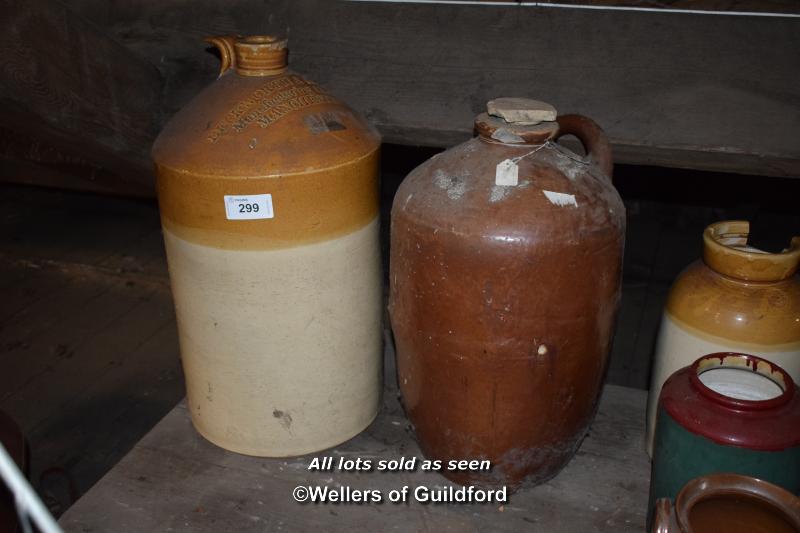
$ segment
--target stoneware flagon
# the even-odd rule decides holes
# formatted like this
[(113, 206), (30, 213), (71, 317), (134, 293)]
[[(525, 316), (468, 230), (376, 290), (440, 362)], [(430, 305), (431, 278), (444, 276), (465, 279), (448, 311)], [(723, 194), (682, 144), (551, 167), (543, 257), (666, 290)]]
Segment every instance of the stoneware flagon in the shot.
[(673, 374), (663, 386), (659, 401), (650, 490), (650, 513), (659, 498), (675, 498), (683, 485), (695, 477), (717, 472), (740, 473), (773, 483), (795, 494), (800, 494), (800, 394), (790, 375), (775, 364), (755, 356), (735, 353), (719, 353), (705, 356)]
[(382, 291), (378, 228), (378, 190), (379, 136), (359, 115), (314, 83), (287, 69), (286, 40), (268, 36), (226, 37), (209, 39), (218, 47), (223, 61), (221, 76), (171, 119), (159, 136), (153, 148), (164, 237), (177, 316), (181, 353), (192, 421), (201, 434), (219, 446), (240, 453), (261, 456), (289, 456), (313, 452), (339, 444), (363, 430), (376, 416), (380, 394)]
[[(390, 280), (390, 314), (397, 348), (398, 378), (405, 408), (425, 456), (441, 460), (488, 459), (493, 466), (490, 472), (442, 472), (455, 482), (491, 486), (541, 482), (555, 475), (575, 453), (593, 417), (604, 378), (618, 305), (625, 226), (625, 208), (611, 182), (612, 162), (609, 143), (599, 127), (588, 118), (575, 115), (558, 116), (551, 106), (527, 99), (499, 99), (489, 103), (489, 111), (476, 117), (477, 137), (436, 156), (414, 170), (399, 187), (392, 209)], [(579, 137), (589, 155), (581, 157), (554, 142), (568, 133)]]
[(775, 485), (753, 477), (727, 473), (718, 473), (693, 479), (682, 488), (673, 502), (666, 498), (658, 500), (652, 526), (650, 532), (657, 533), (800, 533), (800, 498)]
[(673, 283), (663, 314), (655, 351), (647, 413), (647, 449), (651, 457), (658, 395), (665, 380), (675, 371), (690, 364), (704, 354), (728, 351), (745, 352), (764, 357), (784, 368), (796, 382), (800, 381), (800, 277), (796, 273), (800, 264), (800, 237), (795, 237), (782, 253), (766, 253), (748, 246), (749, 223), (745, 221), (723, 221), (708, 226), (703, 233), (703, 257), (686, 268)]

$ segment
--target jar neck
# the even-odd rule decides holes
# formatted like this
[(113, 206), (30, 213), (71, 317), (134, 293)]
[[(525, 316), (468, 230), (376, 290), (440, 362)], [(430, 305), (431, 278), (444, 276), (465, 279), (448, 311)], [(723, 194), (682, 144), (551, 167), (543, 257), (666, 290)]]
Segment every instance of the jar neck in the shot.
[(767, 253), (748, 246), (747, 241), (749, 234), (749, 221), (723, 221), (711, 225), (706, 228), (703, 235), (704, 243), (703, 260), (712, 270), (729, 277), (746, 281), (775, 282), (787, 279), (796, 273), (800, 264), (800, 237), (794, 237), (787, 249), (780, 253)]
[(491, 116), (486, 113), (482, 113), (476, 117), (474, 124), (475, 130), (478, 134), (480, 139), (484, 141), (516, 146), (525, 146), (540, 145), (555, 137), (558, 132), (558, 122), (544, 122), (534, 125), (523, 125), (511, 124), (500, 118)]
[(245, 76), (272, 76), (284, 72), (287, 68), (288, 51), (286, 39), (279, 39), (269, 36), (252, 36), (236, 40), (234, 46), (236, 61), (235, 67), (238, 74)]
[(210, 37), (206, 40), (218, 48), (221, 58), (220, 76), (233, 67), (239, 75), (253, 77), (274, 76), (285, 72), (288, 67), (288, 55), (287, 40), (273, 36), (261, 35), (243, 37), (234, 35)]

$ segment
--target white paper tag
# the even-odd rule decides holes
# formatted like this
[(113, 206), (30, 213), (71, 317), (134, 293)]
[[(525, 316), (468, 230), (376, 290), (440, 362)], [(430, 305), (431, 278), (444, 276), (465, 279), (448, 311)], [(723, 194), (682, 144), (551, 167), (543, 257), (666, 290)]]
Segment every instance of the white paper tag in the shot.
[(227, 220), (241, 220), (270, 219), (274, 217), (273, 207), (271, 194), (260, 194), (256, 195), (239, 196), (225, 195), (224, 200)]
[(519, 168), (516, 162), (515, 162), (510, 159), (507, 159), (497, 164), (495, 181), (496, 185), (507, 186), (514, 186), (518, 185), (518, 174)]

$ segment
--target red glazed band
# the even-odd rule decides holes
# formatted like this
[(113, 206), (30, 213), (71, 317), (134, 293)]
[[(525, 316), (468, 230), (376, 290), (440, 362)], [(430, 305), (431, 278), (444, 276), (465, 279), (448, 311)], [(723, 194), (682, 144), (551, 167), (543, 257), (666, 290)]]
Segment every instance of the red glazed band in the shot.
[[(788, 374), (776, 365), (756, 356), (734, 353), (716, 353), (701, 357), (691, 365), (682, 368), (671, 375), (662, 388), (659, 398), (659, 408), (685, 430), (719, 444), (763, 451), (779, 451), (800, 446), (800, 395), (795, 392), (795, 384)], [(783, 392), (775, 398), (752, 401), (735, 399), (716, 392), (702, 382), (699, 377), (703, 370), (723, 362), (727, 358), (737, 358), (743, 370), (755, 368), (778, 385), (783, 385)]]

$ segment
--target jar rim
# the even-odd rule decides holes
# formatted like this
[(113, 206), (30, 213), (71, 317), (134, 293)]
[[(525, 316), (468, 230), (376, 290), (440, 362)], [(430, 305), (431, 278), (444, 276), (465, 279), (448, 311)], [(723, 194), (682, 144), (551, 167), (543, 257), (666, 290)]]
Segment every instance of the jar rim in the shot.
[(706, 227), (703, 234), (704, 247), (702, 260), (715, 271), (727, 276), (748, 281), (781, 281), (794, 275), (800, 265), (800, 236), (793, 237), (788, 247), (783, 251), (776, 253), (765, 252), (754, 249), (747, 249), (746, 245), (750, 230), (750, 222), (745, 220), (730, 220), (716, 222)]
[[(759, 410), (772, 409), (788, 403), (792, 398), (795, 392), (795, 385), (790, 375), (779, 366), (763, 358), (753, 355), (734, 352), (718, 352), (700, 357), (690, 367), (689, 378), (692, 385), (702, 395), (718, 404), (738, 410)], [(699, 376), (703, 373), (716, 368), (729, 368), (757, 373), (772, 381), (782, 389), (782, 393), (775, 397), (763, 400), (750, 400), (737, 398), (722, 394), (712, 389), (702, 382)]]
[(791, 504), (795, 496), (783, 488), (763, 480), (757, 478), (735, 473), (715, 473), (692, 479), (683, 486), (675, 499), (674, 511), (676, 520), (681, 528), (686, 531), (691, 531), (691, 511), (695, 505), (710, 498), (741, 495), (756, 499), (782, 514), (785, 519), (794, 524), (800, 523), (800, 511)]

